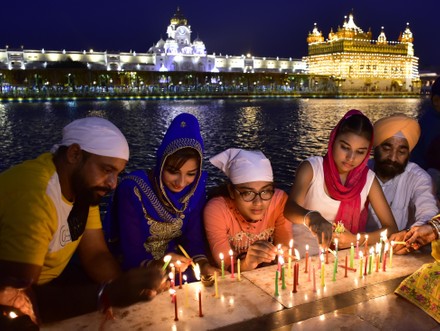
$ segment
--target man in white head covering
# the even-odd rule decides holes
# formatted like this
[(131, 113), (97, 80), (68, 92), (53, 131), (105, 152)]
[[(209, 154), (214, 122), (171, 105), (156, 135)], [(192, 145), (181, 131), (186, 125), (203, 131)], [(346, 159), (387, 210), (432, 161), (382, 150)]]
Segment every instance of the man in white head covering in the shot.
[[(432, 189), (431, 177), (418, 165), (409, 161), (411, 151), (417, 143), (420, 135), (420, 127), (416, 120), (403, 114), (395, 114), (378, 120), (374, 125), (374, 159), (369, 160), (369, 166), (376, 174), (393, 214), (400, 232), (392, 237), (401, 239), (409, 228), (426, 224), (438, 211)], [(366, 231), (373, 231), (379, 228), (379, 219), (370, 205)], [(396, 252), (407, 252), (405, 246), (397, 246)]]
[[(148, 298), (162, 281), (161, 270), (140, 269), (130, 274), (121, 274), (119, 267), (106, 245), (102, 230), (98, 205), (101, 198), (116, 187), (118, 175), (125, 167), (129, 157), (129, 148), (125, 137), (117, 127), (106, 119), (89, 117), (73, 121), (64, 128), (62, 141), (52, 149), (53, 153), (44, 153), (36, 159), (27, 161), (0, 173), (0, 304), (7, 309), (19, 309), (35, 323), (61, 319), (90, 311), (97, 299), (107, 310), (109, 302), (116, 305), (124, 305)], [(83, 269), (97, 285), (89, 284), (71, 291), (63, 284), (61, 274), (77, 248)], [(32, 286), (36, 294), (36, 302), (31, 302), (22, 288), (30, 290)], [(113, 281), (110, 285), (100, 289), (98, 284)], [(128, 284), (132, 286), (130, 290), (122, 290)], [(36, 317), (35, 311), (39, 311), (41, 315)], [(33, 309), (36, 303), (39, 309)]]
[[(287, 199), (287, 194), (281, 190), (274, 188), (272, 168), (270, 162), (262, 152), (257, 150), (247, 150), (231, 148), (211, 158), (210, 162), (225, 173), (230, 182), (224, 186), (221, 194), (209, 200), (204, 210), (204, 224), (212, 254), (216, 262), (220, 266), (220, 253), (227, 253), (231, 250), (235, 256), (241, 260), (241, 267), (243, 271), (253, 269), (262, 264), (271, 263), (276, 255), (276, 244), (284, 245), (287, 251), (289, 242), (292, 238), (292, 232), (290, 224), (283, 216), (284, 205)], [(224, 262), (226, 268), (234, 269), (228, 258)]]

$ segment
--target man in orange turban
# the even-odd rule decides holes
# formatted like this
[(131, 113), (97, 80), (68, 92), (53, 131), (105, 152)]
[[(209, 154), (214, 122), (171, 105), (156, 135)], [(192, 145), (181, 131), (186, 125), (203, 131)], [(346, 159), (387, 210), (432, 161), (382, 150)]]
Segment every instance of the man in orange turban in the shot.
[[(396, 114), (378, 120), (374, 125), (374, 159), (369, 160), (368, 166), (376, 172), (377, 177), (392, 211), (399, 230), (396, 239), (400, 241), (404, 237), (406, 230), (413, 226), (419, 226), (425, 224), (439, 212), (434, 198), (431, 179), (428, 173), (416, 164), (409, 161), (410, 154), (420, 137), (420, 126), (416, 120), (403, 114)], [(367, 224), (367, 231), (377, 230), (380, 224), (374, 211), (370, 206)], [(396, 252), (403, 247), (396, 247)]]

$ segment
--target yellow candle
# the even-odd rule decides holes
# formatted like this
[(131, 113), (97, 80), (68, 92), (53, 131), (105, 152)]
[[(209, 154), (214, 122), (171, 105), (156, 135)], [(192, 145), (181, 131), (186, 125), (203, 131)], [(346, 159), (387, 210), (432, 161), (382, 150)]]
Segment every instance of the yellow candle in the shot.
[(238, 281), (241, 281), (241, 264), (240, 259), (237, 259), (237, 275)]
[(220, 252), (219, 257), (221, 261), (221, 277), (223, 278), (225, 277), (224, 270), (224, 255), (225, 254), (221, 253)]
[(321, 287), (325, 287), (325, 268), (324, 257), (322, 253), (320, 257), (321, 261)]
[(359, 277), (362, 278), (363, 272), (363, 254), (360, 250), (359, 255), (359, 272), (360, 270), (359, 274)]

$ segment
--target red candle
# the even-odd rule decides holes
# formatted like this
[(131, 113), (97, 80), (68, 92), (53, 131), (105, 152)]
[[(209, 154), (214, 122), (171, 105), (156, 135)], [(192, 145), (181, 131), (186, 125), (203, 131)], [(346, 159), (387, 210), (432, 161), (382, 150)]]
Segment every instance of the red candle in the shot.
[(231, 278), (234, 278), (234, 264), (233, 253), (232, 248), (230, 251), (229, 249), (229, 253), (231, 262)]
[(310, 283), (311, 279), (311, 262), (308, 267), (308, 280)]
[(201, 292), (200, 288), (198, 293), (199, 303), (199, 317), (203, 317), (202, 308), (202, 301)]
[(297, 263), (296, 267), (297, 271), (296, 269), (297, 276), (296, 277), (296, 284), (298, 287), (299, 283), (299, 263)]
[(174, 292), (173, 296), (174, 300), (175, 312), (175, 316), (174, 321), (178, 321), (179, 320), (178, 317), (177, 299), (176, 292)]
[(386, 272), (386, 261), (387, 253), (389, 252), (385, 251), (384, 250), (383, 261), (383, 267), (382, 265), (383, 272)]
[(316, 284), (315, 271), (315, 267), (313, 264), (313, 292), (316, 292)]
[(292, 293), (296, 293), (297, 291), (297, 267), (298, 263), (296, 263), (294, 264), (293, 281), (293, 288)]
[(328, 249), (326, 249), (326, 255), (325, 259), (326, 257), (325, 264), (329, 264), (329, 259), (328, 261), (329, 253)]
[(345, 276), (343, 277), (348, 277), (348, 255), (346, 255), (345, 258)]

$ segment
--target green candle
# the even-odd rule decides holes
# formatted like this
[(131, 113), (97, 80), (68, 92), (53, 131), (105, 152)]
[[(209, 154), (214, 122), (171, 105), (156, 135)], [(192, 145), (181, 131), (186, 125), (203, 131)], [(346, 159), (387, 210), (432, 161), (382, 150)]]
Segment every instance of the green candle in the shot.
[(223, 253), (220, 253), (219, 255), (221, 262), (221, 277), (223, 278), (225, 277), (224, 270), (224, 257)]
[(351, 243), (350, 256), (350, 268), (354, 268), (354, 251), (355, 253), (353, 243)]
[(282, 265), (281, 270), (282, 287), (282, 289), (286, 289), (285, 276), (285, 269), (284, 265)]
[(273, 295), (278, 296), (279, 296), (278, 287), (278, 281), (279, 273), (277, 268), (276, 272), (275, 281), (275, 294)]
[(368, 274), (371, 274), (372, 273), (372, 269), (373, 259), (374, 250), (372, 250), (370, 249), (369, 259), (369, 263)]

